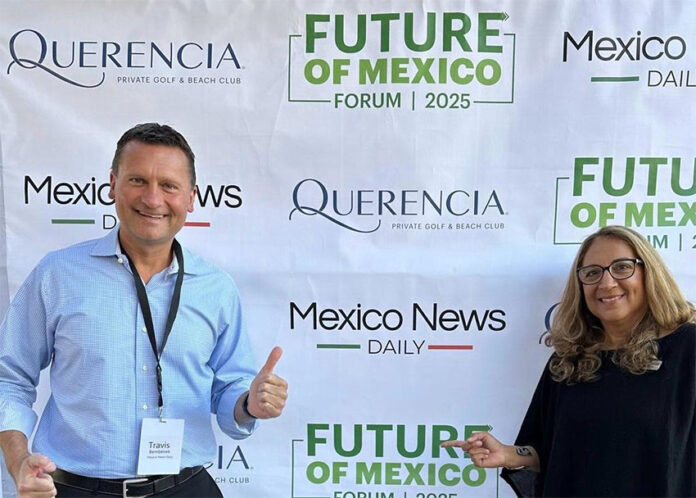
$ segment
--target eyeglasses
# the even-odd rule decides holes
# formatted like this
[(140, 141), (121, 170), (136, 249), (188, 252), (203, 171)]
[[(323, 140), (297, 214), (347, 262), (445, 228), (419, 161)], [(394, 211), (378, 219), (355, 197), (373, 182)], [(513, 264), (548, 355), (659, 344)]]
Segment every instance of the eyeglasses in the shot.
[(602, 280), (605, 271), (609, 271), (610, 275), (616, 280), (622, 280), (627, 279), (634, 275), (637, 264), (644, 264), (643, 261), (637, 258), (621, 258), (613, 261), (610, 265), (605, 267), (600, 265), (589, 265), (577, 269), (576, 272), (581, 283), (585, 285), (591, 285), (596, 284)]

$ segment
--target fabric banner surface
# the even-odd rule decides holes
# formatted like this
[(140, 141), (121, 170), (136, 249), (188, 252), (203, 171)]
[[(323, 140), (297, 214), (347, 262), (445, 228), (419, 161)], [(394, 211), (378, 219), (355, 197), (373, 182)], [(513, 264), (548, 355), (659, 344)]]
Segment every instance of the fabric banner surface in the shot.
[[(231, 274), (240, 288), (245, 322), (259, 366), (276, 343), (285, 349), (277, 370), (290, 383), (290, 400), (282, 418), (264, 422), (252, 438), (236, 442), (218, 431), (211, 471), (226, 496), (308, 498), (449, 498), (514, 496), (495, 469), (478, 469), (462, 452), (439, 449), (439, 442), (486, 429), (505, 442), (513, 441), (550, 351), (542, 341), (581, 239), (606, 224), (628, 225), (647, 236), (671, 268), (688, 299), (695, 298), (696, 171), (692, 129), (696, 128), (693, 67), (696, 60), (696, 5), (686, 1), (382, 1), (42, 1), (3, 1), (0, 8), (0, 162), (3, 208), (0, 213), (0, 308), (4, 309), (30, 271), (47, 252), (105, 234), (117, 224), (107, 179), (117, 137), (136, 123), (155, 121), (172, 125), (186, 137), (196, 154), (198, 191), (195, 208), (178, 237), (182, 244)], [(40, 411), (50, 392), (43, 377), (36, 408)], [(5, 475), (5, 497), (13, 493)]]

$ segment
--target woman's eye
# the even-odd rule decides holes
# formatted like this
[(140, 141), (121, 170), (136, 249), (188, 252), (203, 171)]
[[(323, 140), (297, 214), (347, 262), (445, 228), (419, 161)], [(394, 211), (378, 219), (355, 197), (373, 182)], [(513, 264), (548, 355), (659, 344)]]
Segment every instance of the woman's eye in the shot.
[(585, 276), (589, 278), (595, 277), (598, 275), (599, 271), (598, 269), (589, 269), (584, 272)]

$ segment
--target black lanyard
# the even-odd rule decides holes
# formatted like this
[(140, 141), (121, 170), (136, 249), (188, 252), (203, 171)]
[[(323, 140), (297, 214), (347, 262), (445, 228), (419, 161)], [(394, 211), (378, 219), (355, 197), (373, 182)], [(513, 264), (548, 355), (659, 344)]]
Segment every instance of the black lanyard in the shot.
[(136, 269), (135, 265), (126, 252), (122, 249), (123, 254), (128, 258), (133, 276), (139, 303), (142, 311), (149, 339), (156, 361), (157, 386), (159, 397), (158, 401), (159, 413), (160, 418), (162, 417), (163, 401), (163, 392), (162, 375), (160, 359), (174, 323), (178, 311), (183, 280), (184, 272), (184, 263), (182, 250), (178, 241), (174, 240), (172, 246), (175, 255), (178, 263), (178, 272), (173, 294), (165, 327), (161, 348), (158, 351), (152, 318), (151, 310), (144, 284)]

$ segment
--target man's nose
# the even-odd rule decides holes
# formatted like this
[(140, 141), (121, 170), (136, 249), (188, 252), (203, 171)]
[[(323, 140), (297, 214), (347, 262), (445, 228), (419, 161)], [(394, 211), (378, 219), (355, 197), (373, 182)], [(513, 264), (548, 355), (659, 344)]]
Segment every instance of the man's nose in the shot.
[(143, 202), (148, 206), (153, 207), (159, 206), (162, 201), (162, 194), (160, 190), (158, 185), (154, 183), (149, 183), (146, 187), (143, 192), (141, 198)]

